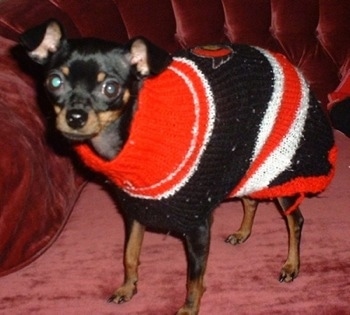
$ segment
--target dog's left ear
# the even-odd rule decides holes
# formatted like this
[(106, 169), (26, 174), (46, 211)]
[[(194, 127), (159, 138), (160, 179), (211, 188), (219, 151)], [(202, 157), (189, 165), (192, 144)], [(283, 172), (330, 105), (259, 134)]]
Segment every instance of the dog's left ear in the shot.
[(143, 37), (137, 37), (129, 41), (128, 47), (130, 55), (130, 60), (132, 65), (135, 65), (138, 75), (145, 77), (159, 74), (161, 72), (170, 64), (172, 58), (168, 52), (155, 45), (145, 38)]
[(40, 64), (45, 64), (48, 60), (51, 54), (55, 53), (61, 46), (65, 39), (64, 29), (60, 23), (54, 19), (50, 19), (44, 23), (30, 29), (25, 32), (19, 37), (21, 45), (27, 50), (29, 56), (36, 62)]

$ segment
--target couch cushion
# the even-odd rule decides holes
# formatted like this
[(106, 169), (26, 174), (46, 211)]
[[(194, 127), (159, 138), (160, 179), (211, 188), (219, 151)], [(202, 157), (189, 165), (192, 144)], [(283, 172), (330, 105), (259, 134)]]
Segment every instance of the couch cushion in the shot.
[(48, 247), (58, 234), (69, 215), (75, 200), (77, 198), (82, 181), (77, 180), (71, 161), (68, 156), (61, 156), (55, 152), (52, 146), (47, 143), (45, 120), (43, 118), (36, 101), (36, 90), (33, 81), (21, 71), (10, 54), (10, 48), (15, 44), (0, 37), (0, 124), (1, 128), (0, 145), (1, 149), (0, 172), (0, 275), (6, 274), (27, 264), (39, 255)]

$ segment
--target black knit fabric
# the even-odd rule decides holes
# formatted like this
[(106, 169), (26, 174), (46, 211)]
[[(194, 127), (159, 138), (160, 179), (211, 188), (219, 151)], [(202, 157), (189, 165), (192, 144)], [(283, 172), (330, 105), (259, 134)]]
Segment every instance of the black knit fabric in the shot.
[[(207, 79), (212, 91), (215, 100), (216, 112), (213, 133), (198, 166), (196, 171), (186, 184), (175, 194), (159, 200), (134, 197), (120, 189), (116, 190), (121, 209), (146, 226), (176, 233), (185, 233), (203, 223), (214, 209), (224, 200), (240, 181), (251, 164), (253, 152), (262, 117), (266, 112), (272, 93), (275, 77), (270, 61), (259, 50), (252, 47), (242, 45), (232, 45), (232, 55), (229, 59), (222, 62), (216, 58), (205, 58), (195, 55), (190, 50), (182, 52), (175, 57), (185, 58), (194, 62)], [(334, 145), (332, 131), (317, 101), (311, 96), (305, 127), (305, 132), (290, 167), (271, 182), (271, 186), (282, 184), (298, 176), (309, 176), (328, 175), (332, 167), (328, 160), (328, 153)]]

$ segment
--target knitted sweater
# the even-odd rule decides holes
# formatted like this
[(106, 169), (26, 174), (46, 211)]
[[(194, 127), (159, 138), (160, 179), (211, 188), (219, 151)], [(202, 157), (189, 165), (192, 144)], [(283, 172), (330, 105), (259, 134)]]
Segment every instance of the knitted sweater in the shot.
[(245, 45), (231, 45), (220, 47), (197, 48), (179, 53), (165, 71), (155, 77), (146, 79), (140, 91), (137, 109), (132, 123), (128, 140), (120, 153), (111, 161), (102, 160), (87, 144), (77, 145), (76, 150), (84, 162), (93, 169), (104, 174), (118, 187), (117, 193), (121, 208), (131, 217), (150, 227), (181, 233), (201, 224), (218, 204), (226, 198), (247, 196), (262, 199), (296, 195), (300, 197), (295, 205), (290, 208), (289, 212), (294, 210), (305, 195), (318, 193), (324, 190), (333, 176), (336, 153), (332, 131), (320, 105), (313, 96), (301, 74), (281, 55)]

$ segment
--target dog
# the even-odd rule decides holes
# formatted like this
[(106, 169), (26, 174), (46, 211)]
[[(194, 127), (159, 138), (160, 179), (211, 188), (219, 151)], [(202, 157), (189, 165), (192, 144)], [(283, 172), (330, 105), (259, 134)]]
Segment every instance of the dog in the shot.
[(56, 128), (71, 142), (82, 161), (95, 171), (103, 173), (111, 182), (126, 224), (126, 234), (124, 260), (125, 280), (108, 301), (118, 303), (129, 301), (137, 291), (139, 257), (144, 233), (148, 227), (183, 238), (188, 261), (187, 294), (183, 306), (177, 311), (178, 315), (194, 315), (199, 313), (201, 299), (204, 292), (204, 276), (209, 249), (212, 212), (220, 203), (229, 198), (241, 198), (244, 214), (240, 229), (227, 237), (226, 242), (233, 245), (244, 243), (251, 234), (255, 214), (259, 200), (277, 200), (285, 214), (289, 235), (288, 256), (280, 271), (279, 282), (291, 282), (298, 276), (300, 265), (300, 243), (303, 219), (299, 206), (304, 197), (317, 194), (325, 189), (333, 177), (336, 154), (332, 130), (327, 119), (300, 72), (291, 65), (284, 56), (255, 47), (233, 44), (208, 45), (184, 50), (172, 56), (143, 37), (134, 38), (124, 45), (93, 38), (68, 39), (61, 24), (55, 20), (50, 20), (23, 33), (20, 40), (31, 59), (43, 66), (46, 73), (44, 83), (56, 115)]

